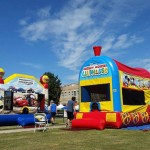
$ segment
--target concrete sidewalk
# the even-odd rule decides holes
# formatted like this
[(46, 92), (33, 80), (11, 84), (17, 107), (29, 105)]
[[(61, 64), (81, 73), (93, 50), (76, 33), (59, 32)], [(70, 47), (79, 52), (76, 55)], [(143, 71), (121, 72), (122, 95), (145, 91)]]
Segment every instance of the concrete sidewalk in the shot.
[[(14, 133), (28, 131), (33, 131), (34, 133), (34, 127), (30, 128), (25, 128), (21, 127), (23, 128), (18, 127), (18, 130), (17, 128), (15, 129), (10, 129), (6, 130), (8, 129), (2, 130), (0, 130), (0, 134), (5, 133)], [(53, 125), (55, 126), (49, 125), (50, 126), (46, 128), (51, 129), (60, 128), (64, 128), (67, 126), (63, 125)]]

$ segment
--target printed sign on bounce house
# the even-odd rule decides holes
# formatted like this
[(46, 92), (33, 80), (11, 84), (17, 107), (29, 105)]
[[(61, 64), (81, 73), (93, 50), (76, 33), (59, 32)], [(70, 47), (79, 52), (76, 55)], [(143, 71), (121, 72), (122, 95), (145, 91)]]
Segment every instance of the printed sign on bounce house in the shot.
[(85, 66), (82, 71), (81, 76), (83, 78), (89, 77), (90, 78), (91, 77), (92, 78), (103, 75), (109, 75), (108, 72), (108, 68), (106, 64), (90, 64), (89, 66)]

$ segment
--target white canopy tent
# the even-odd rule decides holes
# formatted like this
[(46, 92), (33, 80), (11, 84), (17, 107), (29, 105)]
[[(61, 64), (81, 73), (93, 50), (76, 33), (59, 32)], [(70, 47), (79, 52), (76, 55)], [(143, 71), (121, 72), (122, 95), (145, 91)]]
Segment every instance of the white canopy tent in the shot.
[(61, 104), (60, 103), (57, 107), (57, 110), (60, 110), (64, 108), (65, 106)]

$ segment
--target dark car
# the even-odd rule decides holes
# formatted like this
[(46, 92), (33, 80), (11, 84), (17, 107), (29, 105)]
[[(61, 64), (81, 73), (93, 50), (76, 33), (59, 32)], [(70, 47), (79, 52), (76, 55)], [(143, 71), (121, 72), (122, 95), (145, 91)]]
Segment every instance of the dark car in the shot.
[(22, 93), (26, 93), (26, 90), (22, 88), (18, 88), (18, 90), (17, 91)]
[(17, 93), (17, 89), (15, 87), (11, 86), (7, 89), (7, 91), (11, 91)]
[(27, 90), (27, 93), (34, 93), (34, 90), (31, 88)]

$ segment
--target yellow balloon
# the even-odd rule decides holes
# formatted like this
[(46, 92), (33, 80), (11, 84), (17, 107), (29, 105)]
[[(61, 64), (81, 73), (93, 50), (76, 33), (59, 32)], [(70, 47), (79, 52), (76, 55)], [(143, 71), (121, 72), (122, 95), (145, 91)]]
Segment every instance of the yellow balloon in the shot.
[(43, 83), (48, 83), (49, 79), (49, 77), (47, 75), (43, 75), (42, 79)]
[(3, 68), (0, 68), (0, 77), (2, 78), (4, 76), (5, 72)]

